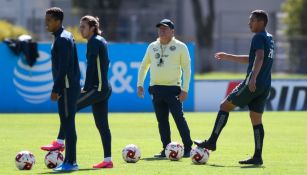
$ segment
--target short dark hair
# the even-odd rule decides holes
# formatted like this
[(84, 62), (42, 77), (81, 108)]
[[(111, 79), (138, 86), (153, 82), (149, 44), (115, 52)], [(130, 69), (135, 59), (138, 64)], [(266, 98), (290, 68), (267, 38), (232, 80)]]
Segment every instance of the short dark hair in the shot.
[(263, 10), (255, 10), (250, 13), (259, 21), (263, 21), (264, 22), (264, 26), (266, 26), (268, 22), (268, 17), (267, 13)]
[(64, 18), (64, 13), (62, 9), (58, 7), (53, 7), (46, 10), (46, 16), (47, 14), (53, 16), (51, 17), (57, 20), (60, 20), (62, 22)]

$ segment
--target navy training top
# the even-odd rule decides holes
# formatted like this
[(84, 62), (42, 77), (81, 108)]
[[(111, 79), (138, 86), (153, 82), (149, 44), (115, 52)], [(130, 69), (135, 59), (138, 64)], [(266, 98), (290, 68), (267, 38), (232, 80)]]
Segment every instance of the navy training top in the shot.
[(53, 87), (52, 92), (59, 93), (60, 93), (62, 89), (67, 88), (73, 87), (80, 88), (80, 71), (78, 59), (77, 55), (77, 51), (74, 39), (71, 33), (67, 31), (62, 27), (55, 32), (53, 34), (55, 38), (53, 43), (51, 47), (52, 72), (54, 83)]

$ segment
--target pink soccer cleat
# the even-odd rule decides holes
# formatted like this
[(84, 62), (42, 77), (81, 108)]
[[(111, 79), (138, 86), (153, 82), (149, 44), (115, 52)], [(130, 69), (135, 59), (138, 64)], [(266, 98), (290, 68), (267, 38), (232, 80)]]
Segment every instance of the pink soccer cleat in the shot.
[(103, 162), (93, 165), (93, 168), (113, 168), (113, 162), (112, 161), (108, 162), (103, 161)]
[(62, 152), (64, 151), (65, 147), (65, 145), (57, 142), (58, 141), (52, 141), (52, 142), (51, 144), (42, 146), (41, 149), (45, 151), (53, 151), (58, 150)]

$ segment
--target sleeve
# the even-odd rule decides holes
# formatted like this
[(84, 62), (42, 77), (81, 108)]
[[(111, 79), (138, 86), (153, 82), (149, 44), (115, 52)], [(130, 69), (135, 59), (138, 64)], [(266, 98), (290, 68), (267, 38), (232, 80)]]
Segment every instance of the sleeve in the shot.
[(85, 82), (83, 90), (86, 91), (90, 90), (92, 87), (93, 83), (93, 79), (95, 76), (95, 71), (97, 68), (97, 58), (99, 55), (99, 45), (97, 44), (92, 43), (88, 43), (87, 52), (87, 64), (86, 75)]
[(139, 69), (138, 76), (137, 87), (142, 86), (143, 88), (144, 81), (146, 77), (146, 75), (150, 66), (151, 63), (150, 58), (150, 47), (149, 45), (146, 51), (145, 55)]
[(182, 48), (181, 61), (181, 65), (183, 72), (183, 83), (182, 87), (183, 91), (188, 92), (189, 90), (189, 88), (191, 73), (190, 57), (187, 46), (185, 44)]
[(261, 35), (257, 34), (259, 35), (255, 35), (253, 39), (253, 42), (252, 42), (254, 50), (263, 50), (264, 48), (265, 40), (264, 40), (265, 38)]
[[(107, 66), (105, 67), (109, 67), (109, 61), (110, 63), (108, 52), (108, 45), (107, 43), (103, 43), (100, 50), (101, 50), (101, 59), (100, 57), (101, 65), (102, 66), (101, 69), (102, 71), (102, 67)], [(105, 73), (107, 75), (108, 72), (102, 72)], [(107, 70), (106, 68), (105, 70)]]
[(71, 54), (70, 53), (72, 48), (70, 43), (67, 39), (63, 38), (59, 38), (56, 45), (58, 52), (59, 61), (59, 65), (58, 68), (59, 68), (57, 76), (54, 79), (54, 83), (53, 87), (52, 92), (59, 93), (61, 89), (62, 88), (64, 87), (65, 79), (65, 77), (67, 74), (69, 64), (69, 60), (71, 56)]

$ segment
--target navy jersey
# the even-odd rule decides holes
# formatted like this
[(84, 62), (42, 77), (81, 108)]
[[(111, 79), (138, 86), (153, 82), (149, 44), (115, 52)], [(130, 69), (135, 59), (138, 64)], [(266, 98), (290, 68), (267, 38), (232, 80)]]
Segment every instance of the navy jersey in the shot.
[(271, 70), (273, 61), (274, 51), (274, 43), (272, 35), (268, 33), (265, 31), (255, 34), (254, 36), (251, 43), (249, 55), (249, 63), (247, 71), (246, 81), (248, 82), (251, 76), (255, 58), (256, 56), (256, 51), (260, 49), (265, 51), (264, 52), (264, 57), (262, 66), (256, 80), (256, 86), (262, 86), (267, 87), (271, 85)]
[(87, 44), (87, 51), (86, 55), (87, 59), (87, 64), (86, 77), (85, 84), (83, 90), (88, 91), (94, 88), (96, 88), (98, 91), (107, 92), (109, 89), (108, 75), (109, 61), (108, 53), (107, 44), (106, 40), (101, 36), (99, 35), (93, 35), (89, 40)]
[(67, 31), (62, 27), (61, 28), (52, 34), (56, 37), (55, 38), (51, 49), (52, 71), (54, 82), (52, 92), (59, 93), (62, 89), (72, 87), (80, 87), (80, 73), (79, 64), (78, 60), (76, 47), (72, 34)]

